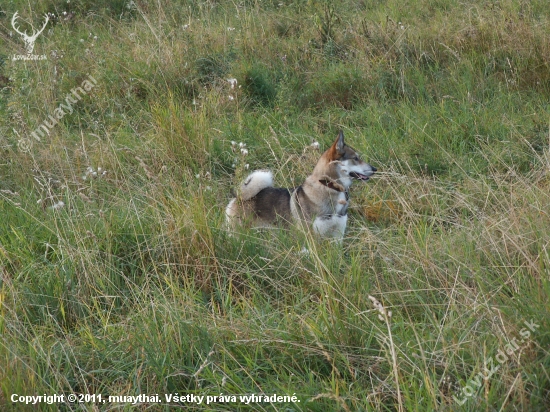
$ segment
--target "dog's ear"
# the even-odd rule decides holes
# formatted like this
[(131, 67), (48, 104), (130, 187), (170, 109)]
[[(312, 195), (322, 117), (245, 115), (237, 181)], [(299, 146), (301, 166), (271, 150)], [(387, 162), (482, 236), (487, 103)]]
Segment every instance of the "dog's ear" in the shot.
[(344, 139), (344, 135), (342, 130), (340, 130), (338, 136), (329, 150), (331, 159), (334, 160), (338, 159), (342, 156), (343, 156), (345, 152), (344, 147), (345, 146)]

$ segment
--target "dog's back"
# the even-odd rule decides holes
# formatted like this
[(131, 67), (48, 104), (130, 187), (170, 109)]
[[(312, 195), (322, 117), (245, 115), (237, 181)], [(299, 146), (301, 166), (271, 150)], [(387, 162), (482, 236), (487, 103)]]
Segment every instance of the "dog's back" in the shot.
[(270, 226), (279, 222), (291, 222), (290, 200), (293, 189), (279, 188), (273, 188), (273, 177), (270, 171), (259, 170), (252, 173), (245, 179), (241, 186), (237, 197), (231, 200), (226, 209), (226, 216), (229, 224), (233, 225), (236, 223), (242, 224), (248, 221), (255, 226), (263, 227)]
[(268, 187), (262, 190), (250, 200), (251, 205), (255, 215), (258, 220), (268, 225), (274, 223), (274, 222), (287, 223), (291, 221), (291, 214), (290, 205), (291, 195), (294, 189)]

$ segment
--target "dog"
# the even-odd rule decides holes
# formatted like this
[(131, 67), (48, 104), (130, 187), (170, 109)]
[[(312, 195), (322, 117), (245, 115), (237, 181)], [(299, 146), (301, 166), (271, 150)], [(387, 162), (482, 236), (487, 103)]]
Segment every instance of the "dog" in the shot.
[(236, 198), (231, 199), (225, 210), (228, 225), (232, 227), (248, 223), (255, 227), (272, 227), (278, 224), (305, 223), (310, 224), (314, 232), (323, 238), (342, 240), (344, 235), (347, 223), (347, 212), (349, 205), (349, 188), (354, 180), (367, 181), (378, 169), (360, 159), (356, 151), (344, 143), (344, 135), (341, 130), (332, 146), (322, 154), (311, 175), (307, 177), (304, 183), (296, 188), (274, 188), (273, 175), (270, 171), (260, 170), (252, 172), (241, 185)]

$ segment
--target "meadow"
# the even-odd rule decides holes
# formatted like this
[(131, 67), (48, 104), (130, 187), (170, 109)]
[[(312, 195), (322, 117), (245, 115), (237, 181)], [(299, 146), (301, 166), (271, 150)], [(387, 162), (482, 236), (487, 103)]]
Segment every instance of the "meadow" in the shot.
[[(6, 0), (0, 10), (0, 411), (130, 411), (202, 410), (213, 411), (550, 411), (550, 11), (547, 0), (399, 0), (378, 1), (268, 0), (262, 1), (118, 0)], [(379, 172), (369, 182), (352, 185), (349, 226), (342, 246), (290, 229), (228, 231), (223, 211), (237, 184), (252, 169), (271, 168), (280, 187), (300, 185), (341, 128), (347, 140)], [(116, 396), (159, 395), (159, 402), (96, 402), (24, 405), (18, 397), (57, 394)], [(20, 30), (42, 27), (46, 12), (50, 18), (32, 52), (46, 59), (13, 60), (13, 55), (25, 55), (25, 44), (11, 23), (16, 11)], [(86, 91), (87, 78), (96, 82)]]

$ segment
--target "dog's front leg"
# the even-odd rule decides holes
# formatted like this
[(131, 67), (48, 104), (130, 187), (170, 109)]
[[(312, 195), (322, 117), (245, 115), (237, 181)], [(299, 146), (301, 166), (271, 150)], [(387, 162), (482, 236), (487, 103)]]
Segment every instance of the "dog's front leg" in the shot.
[(349, 206), (349, 201), (343, 200), (343, 199), (337, 202), (343, 206), (338, 211), (337, 215), (338, 214), (339, 216), (343, 216), (347, 215), (347, 211)]
[(313, 227), (314, 231), (324, 238), (331, 238), (342, 239), (344, 235), (347, 223), (347, 215), (332, 214), (334, 215), (329, 215), (321, 216), (316, 218), (313, 223)]

